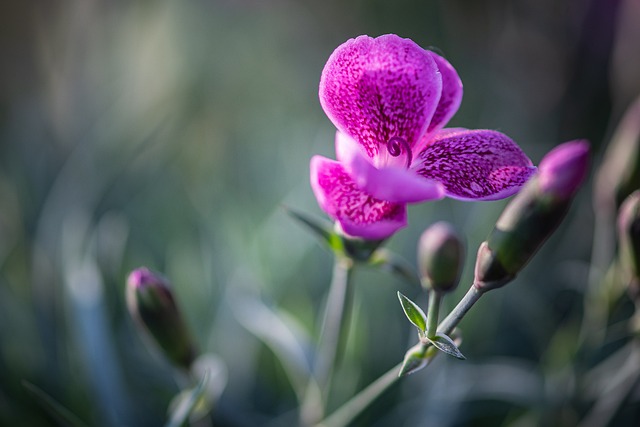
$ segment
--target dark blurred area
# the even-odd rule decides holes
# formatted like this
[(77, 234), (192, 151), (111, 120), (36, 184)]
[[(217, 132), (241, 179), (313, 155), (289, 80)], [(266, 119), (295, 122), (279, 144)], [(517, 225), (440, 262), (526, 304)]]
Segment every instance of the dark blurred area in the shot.
[[(169, 364), (146, 348), (127, 313), (123, 293), (127, 272), (141, 265), (163, 272), (174, 283), (176, 295), (201, 348), (218, 355), (227, 365), (229, 381), (217, 407), (216, 425), (242, 426), (265, 425), (296, 410), (296, 403), (279, 360), (237, 321), (238, 307), (249, 301), (260, 301), (284, 315), (312, 340), (331, 273), (331, 254), (284, 212), (283, 205), (322, 216), (308, 184), (308, 161), (314, 153), (333, 157), (334, 128), (320, 108), (317, 93), (321, 69), (334, 48), (355, 35), (395, 33), (425, 46), (437, 46), (457, 69), (466, 88), (461, 108), (449, 126), (496, 129), (510, 135), (536, 163), (553, 147), (569, 139), (586, 138), (592, 143), (594, 172), (621, 117), (640, 92), (640, 2), (632, 0), (397, 0), (318, 1), (276, 0), (61, 0), (4, 2), (0, 7), (0, 384), (0, 425), (46, 426), (57, 425), (23, 384), (34, 384), (91, 426), (154, 426), (164, 423), (168, 403), (180, 389)], [(512, 285), (485, 298), (461, 324), (466, 362), (439, 358), (434, 365), (400, 383), (357, 420), (360, 426), (495, 426), (576, 425), (589, 408), (580, 403), (561, 345), (556, 355), (547, 351), (558, 332), (577, 335), (575, 323), (589, 279), (593, 236), (594, 206), (590, 181), (580, 194), (562, 227)], [(358, 271), (352, 334), (339, 381), (347, 397), (400, 361), (415, 337), (397, 303), (397, 289), (425, 306), (426, 296), (418, 289), (389, 274), (363, 269)], [(467, 237), (468, 258), (460, 291), (444, 301), (450, 308), (472, 280), (475, 250), (488, 233), (506, 202), (468, 203), (446, 200), (410, 207), (410, 226), (393, 237), (387, 246), (415, 264), (415, 245), (422, 230), (436, 220), (448, 219)], [(638, 386), (607, 420), (590, 426), (634, 426), (640, 419)], [(619, 350), (625, 340), (614, 340), (595, 359)], [(632, 309), (626, 300), (618, 308), (622, 320)]]

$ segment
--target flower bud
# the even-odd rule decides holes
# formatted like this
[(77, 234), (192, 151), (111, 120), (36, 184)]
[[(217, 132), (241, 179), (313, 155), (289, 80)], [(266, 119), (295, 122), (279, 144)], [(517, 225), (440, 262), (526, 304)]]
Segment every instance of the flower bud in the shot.
[(640, 296), (640, 190), (637, 190), (625, 200), (621, 206), (618, 218), (618, 230), (620, 249), (620, 259), (623, 270), (629, 282), (629, 290), (634, 299)]
[(586, 176), (589, 153), (587, 141), (572, 141), (560, 145), (545, 156), (540, 164), (539, 171), (509, 203), (501, 215), (487, 240), (480, 245), (476, 262), (474, 286), (483, 292), (503, 286), (513, 279), (563, 220), (570, 205), (573, 196)]
[(197, 355), (190, 335), (174, 299), (169, 283), (162, 277), (152, 272), (143, 266), (131, 272), (127, 279), (126, 296), (127, 305), (130, 313), (137, 323), (160, 348), (171, 362), (177, 366), (188, 369)]
[(560, 199), (567, 199), (572, 197), (583, 181), (588, 171), (589, 151), (589, 146), (587, 142), (582, 140), (577, 140), (562, 144), (550, 151), (541, 161), (539, 167), (539, 184), (541, 193), (553, 197)]
[(462, 239), (450, 223), (442, 221), (433, 224), (423, 232), (418, 245), (418, 264), (423, 286), (428, 290), (432, 289), (438, 292), (449, 292), (455, 289), (459, 281), (463, 266), (465, 249)]

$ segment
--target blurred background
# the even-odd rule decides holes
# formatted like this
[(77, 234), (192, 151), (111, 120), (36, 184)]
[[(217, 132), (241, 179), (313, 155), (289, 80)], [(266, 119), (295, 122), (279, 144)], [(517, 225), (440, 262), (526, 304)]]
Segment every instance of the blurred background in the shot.
[[(164, 423), (168, 402), (180, 390), (168, 363), (146, 347), (126, 310), (123, 293), (127, 273), (141, 264), (167, 275), (201, 350), (217, 354), (227, 365), (229, 380), (217, 406), (217, 425), (244, 426), (264, 425), (296, 410), (296, 401), (280, 359), (238, 319), (258, 305), (277, 313), (312, 343), (331, 274), (332, 255), (284, 212), (283, 205), (323, 218), (308, 184), (308, 161), (314, 153), (333, 157), (334, 128), (320, 108), (317, 93), (321, 69), (335, 47), (356, 35), (394, 33), (440, 49), (458, 71), (466, 88), (462, 106), (449, 125), (500, 130), (515, 139), (535, 163), (554, 146), (569, 139), (588, 138), (592, 143), (594, 171), (621, 116), (640, 91), (640, 3), (633, 0), (360, 0), (356, 1), (266, 0), (36, 0), (0, 4), (0, 387), (0, 425), (57, 425), (23, 385), (35, 384), (91, 426), (155, 426)], [(591, 179), (575, 201), (565, 223), (513, 284), (484, 298), (462, 323), (466, 362), (440, 357), (431, 367), (400, 382), (357, 421), (360, 426), (492, 426), (575, 425), (588, 408), (574, 402), (577, 389), (561, 346), (549, 347), (560, 329), (573, 335), (588, 280), (594, 221)], [(427, 297), (421, 290), (387, 273), (361, 268), (356, 273), (355, 312), (340, 385), (344, 397), (353, 394), (400, 361), (416, 338), (394, 295), (399, 290), (424, 307)], [(506, 202), (470, 203), (446, 200), (410, 207), (410, 224), (386, 245), (415, 265), (415, 246), (422, 229), (440, 219), (451, 221), (467, 238), (468, 260), (459, 291), (444, 301), (451, 308), (471, 282), (475, 250), (491, 229)], [(600, 425), (633, 426), (640, 418), (640, 393), (636, 388)], [(622, 345), (614, 339), (608, 354)]]

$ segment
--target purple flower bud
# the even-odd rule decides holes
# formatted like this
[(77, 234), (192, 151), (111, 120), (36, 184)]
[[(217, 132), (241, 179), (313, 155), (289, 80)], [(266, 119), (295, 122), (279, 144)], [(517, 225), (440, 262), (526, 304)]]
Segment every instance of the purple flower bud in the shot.
[(442, 221), (433, 224), (423, 232), (418, 245), (418, 264), (421, 276), (421, 282), (426, 289), (442, 292), (449, 292), (455, 289), (459, 281), (464, 261), (465, 248), (462, 239), (450, 223)]
[(619, 239), (621, 264), (629, 284), (629, 290), (634, 299), (640, 298), (640, 190), (635, 190), (623, 203), (620, 208), (618, 219), (618, 231)]
[(575, 140), (559, 145), (548, 153), (541, 161), (539, 167), (539, 175), (538, 180), (542, 193), (555, 197), (565, 199), (572, 197), (579, 187), (587, 175), (589, 158), (589, 145), (587, 141), (583, 140)]
[(572, 141), (559, 146), (546, 155), (540, 164), (539, 173), (509, 202), (488, 238), (479, 248), (476, 262), (474, 286), (483, 292), (503, 286), (512, 280), (559, 225), (564, 218), (574, 195), (587, 174), (589, 147), (587, 141)]
[(131, 271), (127, 279), (126, 296), (127, 305), (130, 313), (137, 323), (159, 347), (171, 362), (180, 367), (188, 369), (195, 357), (196, 353), (193, 342), (175, 301), (169, 284), (164, 278), (144, 267)]

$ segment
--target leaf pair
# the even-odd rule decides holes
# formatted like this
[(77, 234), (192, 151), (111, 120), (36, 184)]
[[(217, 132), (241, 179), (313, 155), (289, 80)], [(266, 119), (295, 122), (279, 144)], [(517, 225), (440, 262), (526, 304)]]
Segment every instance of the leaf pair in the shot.
[(397, 294), (404, 312), (408, 319), (418, 330), (421, 342), (427, 341), (439, 350), (443, 352), (464, 361), (465, 357), (454, 342), (448, 335), (441, 333), (437, 333), (432, 336), (428, 336), (427, 331), (427, 317), (421, 308), (415, 303), (403, 294), (399, 292)]

